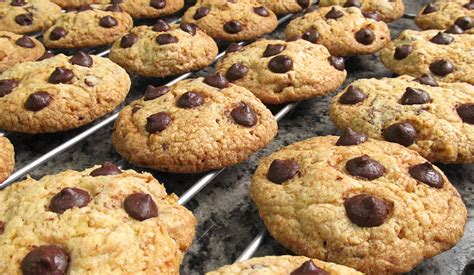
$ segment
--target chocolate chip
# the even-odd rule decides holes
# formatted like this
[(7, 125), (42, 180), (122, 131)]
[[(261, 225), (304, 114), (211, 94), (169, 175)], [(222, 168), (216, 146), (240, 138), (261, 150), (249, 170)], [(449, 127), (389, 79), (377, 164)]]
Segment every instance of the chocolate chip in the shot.
[(258, 15), (263, 17), (267, 17), (269, 16), (269, 12), (268, 11), (265, 7), (261, 6), (262, 7), (257, 7), (252, 10)]
[(222, 74), (218, 73), (219, 74), (211, 75), (205, 77), (203, 82), (211, 86), (221, 89), (229, 87), (230, 85), (228, 81)]
[(243, 64), (239, 63), (235, 63), (237, 64), (233, 64), (227, 71), (226, 74), (226, 78), (231, 81), (234, 81), (243, 78), (249, 70), (248, 67)]
[(138, 36), (134, 34), (126, 34), (121, 38), (120, 45), (121, 48), (129, 48), (135, 44), (138, 40)]
[(474, 124), (474, 103), (466, 103), (468, 104), (463, 104), (458, 106), (456, 109), (458, 114), (464, 122), (470, 124)]
[(342, 134), (339, 138), (336, 143), (336, 146), (348, 146), (361, 144), (367, 141), (369, 139), (368, 138), (364, 133), (360, 133), (355, 131), (350, 128), (346, 128), (343, 132)]
[(122, 173), (122, 172), (119, 168), (119, 167), (114, 164), (110, 162), (106, 162), (102, 164), (101, 167), (94, 169), (89, 175), (93, 177), (102, 176), (117, 175)]
[(286, 49), (286, 45), (282, 44), (268, 44), (262, 56), (264, 57), (268, 57), (276, 55), (280, 53), (284, 50)]
[(298, 5), (299, 5), (303, 8), (305, 8), (309, 6), (310, 2), (309, 0), (297, 0)]
[[(12, 6), (23, 6), (27, 4), (28, 3), (24, 0), (12, 0), (10, 4)], [(3, 2), (2, 0), (1, 2)]]
[(196, 34), (197, 30), (197, 26), (195, 24), (191, 23), (184, 23), (184, 22), (180, 24), (181, 31), (182, 30), (192, 35), (193, 37)]
[(258, 120), (257, 116), (254, 112), (249, 106), (242, 102), (241, 102), (238, 107), (236, 107), (231, 111), (231, 115), (235, 122), (240, 125), (247, 127), (250, 127), (255, 126)]
[(193, 17), (194, 20), (198, 20), (208, 15), (210, 11), (210, 8), (206, 7), (201, 7), (197, 9), (196, 12)]
[(355, 35), (355, 39), (360, 43), (364, 45), (369, 45), (373, 43), (375, 39), (375, 35), (371, 29), (367, 28), (362, 28), (362, 29), (358, 31)]
[(177, 106), (181, 108), (186, 108), (186, 109), (190, 108), (194, 108), (200, 106), (204, 104), (204, 98), (200, 93), (194, 92), (185, 92), (187, 93), (182, 94), (178, 100), (177, 102)]
[(438, 189), (442, 188), (444, 184), (444, 180), (440, 173), (436, 171), (433, 167), (431, 163), (427, 162), (424, 163), (412, 166), (409, 169), (409, 174), (415, 179), (430, 186)]
[(439, 60), (430, 64), (429, 68), (432, 73), (439, 76), (445, 76), (453, 72), (455, 68), (454, 67), (454, 66), (450, 61), (446, 60)]
[(160, 45), (165, 45), (173, 43), (177, 43), (178, 41), (178, 39), (170, 34), (164, 33), (165, 34), (161, 34), (156, 37), (156, 42)]
[(463, 7), (467, 9), (472, 10), (474, 9), (474, 1), (470, 1), (469, 3), (463, 5)]
[(413, 47), (410, 45), (402, 45), (395, 48), (394, 59), (398, 60), (402, 60), (404, 59), (413, 52)]
[[(462, 275), (473, 275), (474, 273), (474, 258), (473, 260), (469, 260), (471, 261), (467, 263), (463, 270)], [(471, 9), (474, 9), (474, 4), (474, 2), (471, 2), (471, 3), (473, 6)], [(466, 5), (468, 5), (467, 3)]]
[(16, 39), (16, 44), (19, 46), (26, 48), (34, 48), (36, 45), (34, 41), (29, 37), (25, 35), (22, 36), (22, 37), (17, 40)]
[(166, 129), (172, 121), (170, 116), (165, 112), (158, 112), (158, 113), (151, 115), (147, 117), (147, 121), (146, 128), (147, 132), (152, 133), (160, 132)]
[(0, 234), (4, 234), (3, 233), (5, 229), (5, 222), (1, 221), (0, 222)]
[(345, 105), (351, 105), (356, 104), (363, 101), (367, 98), (367, 95), (357, 88), (351, 85), (347, 89), (340, 97), (338, 102)]
[(112, 0), (111, 3), (114, 4), (118, 4), (123, 3), (123, 0)]
[(431, 3), (427, 5), (424, 9), (422, 13), (423, 14), (428, 14), (438, 11), (439, 9), (435, 4)]
[(71, 64), (86, 67), (90, 67), (93, 65), (93, 61), (92, 57), (88, 54), (81, 51), (78, 51), (70, 60)]
[(41, 57), (36, 60), (39, 61), (40, 61), (51, 58), (55, 56), (52, 52), (48, 51), (46, 51)]
[(56, 68), (50, 76), (48, 82), (54, 84), (65, 83), (69, 83), (72, 79), (74, 76), (73, 71), (65, 68), (63, 67), (56, 67)]
[(50, 40), (54, 41), (58, 40), (67, 35), (68, 32), (65, 29), (61, 27), (56, 27), (51, 31), (49, 36)]
[(268, 64), (268, 68), (273, 72), (276, 73), (285, 73), (293, 69), (293, 62), (291, 58), (285, 55), (278, 55), (280, 56), (273, 57)]
[(311, 29), (307, 31), (300, 37), (303, 39), (309, 42), (313, 43), (317, 43), (318, 39), (319, 41), (320, 34), (317, 30), (313, 29)]
[(345, 69), (344, 59), (341, 57), (332, 56), (328, 58), (329, 63), (335, 68), (340, 71), (344, 71)]
[(312, 260), (307, 260), (309, 261), (306, 261), (296, 269), (289, 274), (291, 275), (330, 275), (330, 273), (316, 266)]
[(458, 17), (460, 18), (456, 19), (455, 24), (456, 25), (460, 27), (464, 30), (468, 30), (474, 27), (474, 20), (472, 17), (468, 16), (464, 16), (462, 17)]
[(233, 52), (235, 52), (240, 51), (243, 47), (243, 45), (239, 45), (238, 43), (233, 42), (229, 44), (226, 50), (226, 54)]
[(351, 222), (361, 227), (376, 227), (382, 225), (385, 221), (389, 214), (389, 207), (385, 201), (374, 196), (367, 194), (361, 194), (345, 199), (344, 204), (345, 209), (347, 215)]
[(377, 11), (368, 11), (366, 12), (362, 12), (362, 13), (365, 18), (372, 19), (376, 21), (381, 21), (382, 19), (382, 18), (379, 12)]
[(166, 1), (164, 0), (151, 0), (150, 2), (150, 6), (157, 9), (161, 9), (165, 8), (166, 4)]
[(434, 37), (430, 39), (430, 43), (431, 42), (436, 44), (447, 45), (451, 44), (454, 40), (454, 38), (450, 35), (442, 32), (438, 32), (438, 34), (434, 36)]
[(78, 13), (79, 12), (84, 12), (82, 11), (92, 10), (92, 7), (88, 4), (83, 4), (81, 5), (77, 8)]
[(148, 194), (140, 193), (135, 193), (128, 196), (127, 197), (124, 202), (124, 208), (127, 213), (133, 218), (137, 220), (142, 221), (159, 216), (158, 215), (158, 208), (152, 197)]
[(348, 172), (353, 176), (370, 180), (376, 179), (384, 175), (385, 171), (385, 167), (377, 161), (372, 159), (366, 155), (362, 155), (364, 156), (354, 158), (347, 161), (345, 167)]
[(445, 33), (456, 34), (463, 34), (464, 32), (464, 30), (460, 27), (456, 25), (454, 25), (450, 26), (446, 31), (445, 29)]
[(103, 16), (99, 21), (99, 25), (105, 28), (111, 28), (117, 25), (118, 23), (118, 22), (114, 17), (110, 16)]
[(0, 98), (5, 96), (5, 95), (9, 94), (18, 86), (20, 82), (14, 79), (2, 79), (4, 80), (0, 80)]
[(325, 15), (325, 18), (329, 19), (333, 19), (335, 20), (345, 15), (344, 14), (342, 11), (338, 10), (333, 6), (331, 10)]
[(132, 114), (133, 114), (139, 111), (142, 107), (140, 106), (135, 106), (132, 108), (132, 112), (131, 110)]
[(434, 79), (433, 75), (429, 73), (426, 73), (421, 76), (413, 80), (415, 81), (421, 83), (419, 84), (427, 85), (435, 87), (439, 86), (439, 85), (435, 79)]
[(56, 245), (43, 245), (33, 249), (23, 259), (21, 263), (21, 269), (23, 274), (26, 275), (48, 274), (55, 275), (67, 274), (68, 267), (69, 261), (69, 254), (62, 248)]
[(67, 210), (76, 207), (81, 208), (86, 206), (91, 201), (91, 197), (87, 191), (77, 188), (65, 188), (52, 197), (49, 209), (53, 212), (61, 214)]
[(416, 141), (417, 137), (417, 132), (415, 128), (411, 124), (407, 122), (399, 122), (401, 123), (396, 123), (390, 126), (383, 130), (383, 136), (386, 141), (397, 143), (407, 147), (411, 145)]
[(224, 27), (224, 31), (230, 34), (236, 34), (242, 31), (243, 27), (242, 23), (240, 21), (236, 20), (232, 20), (225, 23), (223, 29)]
[(144, 101), (147, 101), (155, 99), (162, 96), (170, 91), (170, 88), (167, 86), (160, 86), (156, 87), (151, 85), (147, 85), (144, 97)]
[(170, 30), (170, 26), (165, 20), (159, 19), (158, 19), (154, 26), (152, 28), (153, 31), (158, 32), (165, 32), (169, 30)]
[(105, 10), (107, 11), (114, 12), (121, 12), (123, 11), (120, 6), (121, 5), (116, 4), (112, 4), (112, 5), (107, 6)]
[(25, 26), (31, 25), (33, 22), (33, 18), (31, 14), (27, 13), (23, 14), (20, 14), (15, 17), (15, 21), (18, 25)]
[(275, 183), (280, 184), (284, 182), (297, 176), (300, 172), (300, 168), (299, 164), (295, 161), (291, 160), (281, 160), (277, 159), (273, 160), (268, 170), (267, 179)]
[(360, 2), (358, 1), (360, 0), (348, 0), (348, 2), (347, 0), (343, 6), (344, 7), (356, 7), (360, 8), (361, 6)]
[(402, 105), (408, 105), (425, 104), (430, 102), (431, 100), (430, 95), (425, 91), (421, 89), (411, 88), (412, 87), (407, 87), (405, 92), (402, 97), (400, 101)]
[(32, 93), (28, 98), (25, 103), (25, 107), (27, 110), (34, 111), (39, 111), (44, 108), (48, 106), (53, 100), (53, 96), (48, 93), (43, 91), (39, 91), (39, 92)]

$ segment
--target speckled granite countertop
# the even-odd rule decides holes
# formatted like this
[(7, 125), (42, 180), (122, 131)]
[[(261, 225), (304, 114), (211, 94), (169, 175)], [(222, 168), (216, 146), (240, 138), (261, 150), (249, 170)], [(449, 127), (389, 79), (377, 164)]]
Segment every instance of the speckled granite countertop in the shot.
[[(182, 274), (199, 274), (233, 262), (263, 227), (255, 207), (248, 195), (248, 190), (251, 174), (257, 166), (259, 157), (270, 154), (283, 146), (315, 136), (337, 134), (337, 130), (329, 119), (328, 110), (331, 95), (300, 103), (293, 112), (279, 122), (279, 133), (275, 140), (265, 149), (251, 157), (248, 161), (227, 169), (221, 174), (186, 205), (195, 215), (198, 221), (196, 238), (182, 265)], [(442, 165), (440, 166), (460, 192), (468, 209), (468, 219), (464, 236), (456, 247), (432, 259), (425, 261), (409, 274), (460, 274), (466, 263), (474, 257), (474, 165)], [(31, 172), (31, 176), (36, 178), (68, 169), (80, 170), (105, 161), (112, 161), (120, 164), (125, 168), (143, 169), (129, 165), (116, 153), (111, 143), (111, 124)], [(40, 135), (8, 134), (15, 146), (16, 152), (17, 169), (21, 167), (87, 128), (88, 126), (64, 133)], [(383, 67), (376, 55), (349, 58), (346, 65), (349, 75), (343, 88), (355, 79), (362, 78), (391, 76), (390, 72)], [(175, 175), (149, 171), (165, 184), (169, 192), (174, 192), (179, 195), (189, 188), (201, 175)], [(255, 256), (291, 254), (268, 235)], [(140, 97), (147, 83), (162, 84), (170, 80), (142, 79), (134, 78), (134, 85), (127, 101)], [(397, 37), (401, 30), (409, 28), (417, 29), (411, 19), (401, 19), (391, 24), (392, 37)], [(405, 0), (407, 13), (416, 13), (422, 5), (430, 1)], [(281, 29), (269, 36), (273, 38), (282, 38)]]

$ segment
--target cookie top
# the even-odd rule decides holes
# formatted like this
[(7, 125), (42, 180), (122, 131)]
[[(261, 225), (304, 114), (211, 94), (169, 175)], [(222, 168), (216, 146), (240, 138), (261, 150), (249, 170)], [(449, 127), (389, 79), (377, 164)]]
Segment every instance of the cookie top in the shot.
[(0, 31), (0, 73), (1, 73), (16, 64), (22, 62), (36, 60), (44, 54), (45, 50), (44, 46), (37, 39), (23, 35), (16, 34), (11, 32), (4, 31)]
[(276, 14), (278, 15), (282, 15), (290, 13), (294, 13), (299, 12), (306, 8), (307, 8), (311, 5), (311, 1), (309, 0), (255, 0), (259, 3), (263, 5), (271, 10)]
[(202, 30), (215, 39), (230, 41), (237, 41), (255, 39), (273, 31), (277, 26), (277, 19), (275, 14), (254, 0), (198, 0), (195, 6), (189, 8), (182, 17), (183, 21), (189, 23), (193, 23), (199, 26)]
[(8, 31), (21, 34), (38, 31), (42, 30), (45, 24), (49, 24), (54, 21), (57, 17), (61, 15), (61, 8), (48, 0), (7, 0), (0, 2), (0, 31)]
[(474, 56), (471, 52), (474, 46), (474, 36), (466, 34), (452, 34), (435, 30), (423, 31), (405, 30), (400, 36), (381, 51), (381, 60), (384, 65), (397, 74), (401, 75), (406, 74), (418, 77), (426, 73), (432, 73), (437, 80), (444, 82), (455, 82), (460, 81), (474, 84)]
[(462, 236), (467, 216), (467, 211), (458, 193), (441, 170), (429, 163), (416, 152), (394, 143), (369, 139), (364, 135), (347, 129), (341, 137), (331, 136), (313, 138), (287, 146), (266, 158), (261, 159), (250, 186), (251, 195), (267, 228), (274, 238), (297, 254), (345, 265), (370, 274), (387, 274), (408, 272), (420, 262), (452, 247)]
[(373, 53), (385, 46), (390, 40), (390, 33), (388, 27), (384, 22), (364, 17), (360, 9), (354, 7), (344, 8), (340, 6), (333, 6), (331, 7), (322, 7), (315, 11), (308, 13), (301, 17), (292, 20), (285, 29), (285, 37), (289, 40), (294, 40), (300, 38), (307, 40), (313, 43), (321, 44), (327, 47), (333, 56), (342, 56), (359, 55)]
[(393, 21), (403, 16), (404, 12), (404, 5), (403, 0), (320, 0), (319, 5), (321, 7), (336, 5), (347, 7), (356, 7), (360, 8), (367, 17), (380, 18), (380, 20), (387, 22)]
[(43, 41), (47, 48), (73, 48), (96, 47), (111, 44), (124, 34), (131, 29), (133, 25), (133, 21), (129, 14), (122, 12), (114, 12), (95, 9), (80, 11), (68, 12), (61, 15), (54, 24), (45, 31)]
[(436, 1), (435, 3), (431, 3), (423, 7), (419, 12), (415, 19), (416, 25), (422, 29), (450, 29), (458, 33), (462, 32), (472, 34), (474, 34), (474, 1), (464, 0), (458, 0), (454, 1), (450, 0), (451, 1)]
[(333, 91), (342, 84), (346, 76), (343, 59), (339, 57), (332, 57), (329, 52), (324, 46), (310, 43), (304, 40), (289, 42), (278, 40), (260, 40), (244, 47), (240, 51), (228, 53), (217, 65), (217, 70), (227, 77), (231, 81), (236, 84), (247, 88), (265, 103), (276, 104), (307, 99), (317, 96), (324, 95)]
[(128, 33), (114, 43), (109, 58), (130, 72), (149, 77), (161, 77), (179, 74), (203, 68), (211, 64), (218, 53), (218, 48), (214, 40), (202, 31), (197, 28), (194, 24), (185, 23), (168, 25), (164, 20), (160, 20), (153, 26), (141, 26), (134, 28)]
[(341, 128), (351, 127), (355, 130), (363, 132), (373, 138), (395, 142), (406, 146), (418, 152), (424, 157), (433, 162), (454, 163), (474, 163), (474, 86), (464, 83), (447, 83), (437, 82), (428, 75), (418, 79), (408, 76), (403, 76), (396, 78), (370, 79), (361, 79), (354, 82), (332, 100), (331, 115), (334, 122)]
[(14, 168), (15, 159), (14, 158), (14, 147), (6, 137), (0, 136), (0, 183), (7, 179), (12, 172)]
[(18, 64), (0, 75), (0, 128), (5, 130), (32, 133), (41, 133), (62, 131), (79, 127), (88, 123), (110, 112), (125, 99), (131, 84), (130, 79), (125, 70), (108, 59), (79, 52), (75, 56), (69, 57), (61, 54), (41, 61)]
[(137, 274), (144, 272), (159, 274), (178, 274), (183, 255), (190, 245), (195, 233), (195, 219), (190, 211), (179, 205), (175, 194), (167, 195), (164, 187), (148, 173), (138, 173), (132, 170), (122, 171), (112, 164), (108, 163), (78, 172), (70, 170), (36, 180), (31, 178), (14, 184), (0, 192), (0, 242), (0, 253), (10, 260), (0, 262), (0, 273), (5, 274), (49, 274), (86, 274), (92, 271), (96, 274), (117, 273)]
[(253, 153), (270, 142), (277, 133), (277, 125), (275, 119), (271, 113), (253, 94), (243, 87), (231, 84), (222, 75), (211, 75), (205, 78), (200, 78), (181, 81), (171, 87), (148, 87), (144, 98), (133, 102), (121, 111), (115, 125), (112, 140), (115, 147), (122, 156), (134, 164), (168, 172), (187, 173), (196, 173), (233, 165), (246, 159)]
[(214, 271), (206, 273), (206, 275), (230, 275), (234, 274), (243, 275), (277, 275), (300, 274), (308, 274), (310, 273), (303, 273), (303, 271), (310, 272), (314, 272), (310, 274), (332, 275), (361, 275), (363, 274), (351, 268), (350, 268), (332, 263), (324, 262), (316, 259), (312, 259), (302, 256), (265, 256), (267, 257), (254, 258), (222, 267)]

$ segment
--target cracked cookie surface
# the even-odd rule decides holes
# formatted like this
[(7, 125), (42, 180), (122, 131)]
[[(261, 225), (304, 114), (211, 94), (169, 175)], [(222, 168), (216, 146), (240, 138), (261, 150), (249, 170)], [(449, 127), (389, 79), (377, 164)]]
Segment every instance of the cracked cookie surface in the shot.
[(338, 5), (346, 7), (350, 7), (352, 6), (360, 8), (364, 12), (377, 12), (382, 20), (386, 22), (391, 22), (403, 16), (404, 10), (404, 4), (402, 0), (320, 0), (319, 6), (322, 7), (330, 6), (334, 5)]
[(44, 46), (35, 38), (17, 34), (10, 32), (4, 31), (0, 31), (0, 73), (1, 73), (14, 65), (18, 63), (35, 60), (41, 57), (45, 51)]
[(6, 137), (0, 136), (0, 183), (7, 179), (14, 169), (15, 159), (14, 147)]
[(282, 15), (290, 13), (296, 13), (301, 11), (306, 8), (307, 8), (311, 5), (311, 1), (309, 0), (257, 0), (257, 2), (263, 5), (273, 11), (274, 13), (278, 15)]
[(451, 1), (437, 1), (434, 3), (428, 4), (421, 9), (415, 19), (416, 25), (422, 29), (438, 29), (442, 30), (452, 28), (455, 26), (461, 27), (459, 31), (470, 34), (474, 34), (474, 1), (464, 0), (458, 0), (454, 1), (450, 0)]

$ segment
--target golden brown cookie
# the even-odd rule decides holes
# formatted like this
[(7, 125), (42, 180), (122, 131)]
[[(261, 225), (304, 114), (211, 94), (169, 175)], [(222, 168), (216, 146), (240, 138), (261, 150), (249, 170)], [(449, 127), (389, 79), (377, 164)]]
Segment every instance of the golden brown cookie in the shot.
[(149, 77), (161, 77), (179, 74), (200, 69), (212, 64), (218, 52), (218, 48), (214, 40), (202, 31), (197, 28), (194, 24), (185, 23), (168, 25), (164, 20), (160, 20), (153, 26), (140, 26), (135, 28), (114, 43), (110, 53), (110, 59), (123, 67), (130, 72)]
[(390, 33), (388, 27), (384, 22), (375, 20), (369, 17), (365, 18), (360, 9), (354, 7), (344, 8), (340, 6), (334, 6), (330, 7), (323, 7), (315, 11), (308, 13), (301, 17), (292, 20), (285, 29), (285, 37), (289, 40), (294, 40), (300, 38), (304, 39), (313, 43), (321, 44), (327, 47), (333, 56), (343, 56), (358, 55), (374, 53), (385, 46), (390, 40)]
[(309, 0), (255, 0), (259, 3), (263, 5), (273, 11), (274, 13), (278, 15), (282, 15), (290, 13), (294, 13), (299, 12), (306, 8), (307, 8), (311, 5), (311, 1)]
[[(37, 39), (23, 35), (19, 35), (11, 32), (4, 31), (0, 31), (0, 73), (1, 73), (16, 64), (27, 61), (31, 61), (35, 60), (39, 58), (44, 54), (45, 50), (44, 46)], [(2, 93), (0, 90), (0, 94)]]
[(133, 164), (168, 172), (185, 173), (194, 173), (217, 169), (233, 165), (246, 159), (253, 153), (268, 144), (277, 133), (277, 125), (275, 119), (271, 113), (253, 94), (243, 87), (231, 84), (222, 75), (211, 75), (205, 78), (200, 78), (181, 81), (171, 87), (157, 87), (149, 86), (143, 99), (135, 101), (121, 111), (115, 125), (112, 140), (115, 147), (122, 156)]
[(390, 22), (395, 20), (403, 16), (404, 10), (404, 5), (403, 0), (319, 0), (319, 6), (322, 7), (337, 5), (348, 7), (357, 7), (361, 9), (364, 15), (368, 16), (372, 16), (374, 18), (378, 18), (386, 22)]
[(280, 40), (259, 40), (236, 52), (228, 53), (217, 65), (216, 70), (224, 75), (231, 81), (250, 90), (264, 103), (276, 104), (307, 99), (327, 94), (333, 91), (344, 82), (346, 75), (343, 58), (337, 57), (332, 57), (329, 52), (324, 46), (315, 44), (302, 40), (287, 42)]
[(232, 41), (251, 40), (262, 36), (273, 31), (277, 26), (277, 19), (275, 14), (254, 0), (233, 1), (223, 0), (198, 0), (195, 6), (189, 8), (182, 18), (184, 22), (196, 24), (202, 30), (215, 39), (220, 40)]
[(178, 274), (183, 255), (189, 247), (194, 237), (196, 221), (191, 212), (178, 204), (176, 194), (167, 195), (164, 187), (148, 173), (138, 173), (132, 170), (122, 170), (110, 163), (81, 171), (70, 170), (36, 180), (30, 178), (12, 185), (0, 192), (0, 253), (9, 261), (0, 261), (0, 274), (107, 274)]
[(462, 237), (468, 213), (459, 194), (442, 171), (415, 152), (395, 143), (369, 139), (364, 135), (347, 129), (341, 137), (331, 136), (313, 138), (292, 144), (261, 160), (252, 180), (250, 189), (251, 195), (268, 230), (274, 238), (297, 254), (345, 265), (369, 274), (390, 274), (408, 272), (423, 260), (434, 256), (454, 246)]
[(2, 182), (9, 177), (13, 170), (14, 169), (15, 159), (14, 147), (6, 137), (0, 136), (0, 183)]
[(428, 29), (439, 29), (441, 30), (448, 29), (452, 32), (457, 33), (465, 33), (474, 34), (474, 1), (464, 0), (451, 0), (447, 1), (436, 1), (435, 3), (431, 3), (425, 6), (421, 9), (416, 17), (415, 21), (418, 27), (425, 30)]

